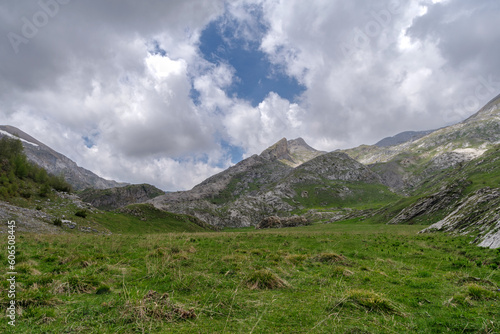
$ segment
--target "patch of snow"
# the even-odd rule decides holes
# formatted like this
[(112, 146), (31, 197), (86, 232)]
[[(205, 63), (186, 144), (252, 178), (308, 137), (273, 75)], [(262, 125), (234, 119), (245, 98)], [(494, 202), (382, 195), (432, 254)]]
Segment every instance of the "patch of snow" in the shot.
[(39, 145), (28, 141), (21, 138), (15, 136), (5, 131), (1, 130), (0, 129), (0, 133), (1, 133), (10, 137), (21, 140), (21, 141), (34, 146), (38, 147)]

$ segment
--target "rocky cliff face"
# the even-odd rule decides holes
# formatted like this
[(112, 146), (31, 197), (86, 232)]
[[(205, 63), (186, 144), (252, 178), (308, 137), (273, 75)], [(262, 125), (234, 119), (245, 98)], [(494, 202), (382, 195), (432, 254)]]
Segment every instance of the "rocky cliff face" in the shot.
[(332, 152), (313, 159), (297, 167), (297, 171), (302, 171), (308, 174), (323, 178), (330, 180), (355, 181), (360, 181), (370, 183), (381, 183), (381, 178), (364, 165), (351, 158), (347, 154), (340, 152)]
[(104, 189), (108, 188), (117, 187), (125, 185), (124, 183), (119, 183), (115, 181), (103, 179), (89, 170), (79, 167), (76, 163), (20, 130), (11, 126), (0, 126), (0, 137), (5, 136), (13, 136), (18, 137), (22, 141), (27, 158), (32, 162), (43, 168), (48, 172), (55, 175), (63, 175), (67, 182), (76, 190), (82, 190), (88, 188)]
[(415, 219), (423, 215), (431, 215), (443, 210), (448, 210), (452, 209), (456, 202), (460, 199), (465, 187), (468, 183), (464, 180), (460, 180), (459, 182), (444, 185), (438, 192), (425, 196), (417, 200), (412, 204), (405, 208), (389, 221), (389, 224), (413, 223)]

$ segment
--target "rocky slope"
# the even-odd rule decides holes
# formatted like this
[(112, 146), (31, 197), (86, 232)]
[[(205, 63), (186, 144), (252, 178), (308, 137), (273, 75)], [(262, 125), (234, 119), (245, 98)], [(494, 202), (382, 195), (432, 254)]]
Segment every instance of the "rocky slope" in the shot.
[(95, 207), (104, 210), (112, 210), (132, 204), (143, 203), (155, 197), (165, 194), (165, 192), (149, 184), (141, 184), (137, 185), (130, 185), (122, 187), (103, 189), (87, 189), (79, 193), (79, 196), (82, 200), (91, 204)]
[(381, 147), (387, 147), (394, 146), (414, 141), (431, 133), (436, 130), (428, 130), (426, 131), (408, 131), (402, 132), (396, 135), (391, 137), (387, 137), (381, 140), (374, 144), (374, 146)]
[[(45, 198), (34, 201), (37, 205), (30, 205), (25, 200), (24, 207), (17, 206), (7, 202), (0, 201), (0, 218), (3, 222), (0, 226), (0, 233), (7, 233), (7, 220), (14, 220), (16, 223), (16, 232), (43, 233), (65, 233), (70, 231), (77, 232), (109, 234), (109, 230), (98, 224), (93, 221), (84, 221), (81, 219), (75, 219), (75, 212), (79, 210), (84, 210), (87, 212), (94, 212), (95, 208), (84, 202), (76, 195), (59, 192), (54, 192), (50, 198)], [(60, 219), (61, 226), (56, 226), (54, 223), (56, 219)]]
[(364, 145), (353, 149), (345, 150), (345, 152), (355, 159), (364, 164), (370, 164), (389, 161), (400, 154), (416, 154), (423, 158), (430, 160), (434, 160), (439, 158), (443, 154), (455, 153), (463, 157), (467, 161), (479, 156), (489, 148), (500, 142), (500, 95), (491, 101), (474, 115), (460, 123), (437, 130), (414, 141), (408, 141), (402, 144), (386, 147), (368, 146)]
[(500, 248), (500, 188), (492, 189), (487, 187), (478, 190), (465, 198), (460, 202), (457, 208), (443, 219), (420, 232), (421, 233), (440, 231), (461, 235), (468, 234), (476, 236), (474, 242), (483, 247), (496, 248)]
[(264, 151), (260, 156), (267, 160), (277, 160), (291, 167), (296, 167), (316, 157), (328, 153), (323, 151), (319, 151), (311, 147), (301, 138), (290, 140), (283, 138), (275, 144)]
[(0, 126), (0, 137), (5, 136), (14, 136), (22, 140), (24, 151), (29, 160), (45, 169), (50, 173), (56, 175), (62, 174), (68, 183), (76, 190), (82, 190), (88, 188), (103, 189), (122, 186), (126, 184), (104, 179), (90, 171), (79, 166), (73, 161), (32, 137), (17, 128), (6, 125)]
[(500, 247), (500, 218), (499, 214), (500, 206), (499, 189), (500, 179), (500, 145), (496, 145), (481, 156), (465, 163), (436, 172), (423, 182), (414, 196), (400, 201), (406, 203), (403, 207), (397, 203), (382, 210), (390, 213), (378, 212), (380, 216), (388, 217), (390, 224), (408, 224), (430, 222), (435, 224), (424, 230), (425, 232), (442, 231), (460, 235), (469, 234), (475, 236), (475, 242), (481, 246), (496, 248)]

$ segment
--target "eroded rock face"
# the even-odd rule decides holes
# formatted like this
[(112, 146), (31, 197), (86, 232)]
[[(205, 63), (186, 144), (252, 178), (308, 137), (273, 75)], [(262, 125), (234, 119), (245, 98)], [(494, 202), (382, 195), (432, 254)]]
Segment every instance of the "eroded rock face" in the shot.
[(421, 233), (436, 231), (443, 231), (461, 235), (468, 234), (476, 235), (474, 242), (483, 247), (496, 248), (500, 248), (500, 188), (493, 189), (486, 187), (475, 192), (461, 201), (457, 208), (442, 220), (421, 231)]
[(297, 171), (302, 172), (300, 177), (307, 177), (307, 174), (321, 178), (324, 178), (330, 180), (355, 181), (360, 181), (370, 183), (381, 183), (380, 177), (364, 165), (349, 157), (347, 154), (339, 152), (331, 152), (315, 158), (307, 162), (296, 168)]

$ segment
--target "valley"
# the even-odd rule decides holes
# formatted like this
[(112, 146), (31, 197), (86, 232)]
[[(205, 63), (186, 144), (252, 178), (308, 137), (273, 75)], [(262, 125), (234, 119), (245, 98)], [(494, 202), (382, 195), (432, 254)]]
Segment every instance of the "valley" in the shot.
[[(264, 150), (203, 181), (189, 191), (165, 192), (149, 184), (130, 185), (100, 178), (20, 130), (2, 125), (0, 135), (1, 170), (0, 187), (0, 237), (8, 237), (8, 221), (16, 221), (16, 266), (18, 331), (40, 333), (80, 332), (97, 333), (161, 332), (190, 333), (236, 332), (263, 333), (385, 333), (498, 332), (500, 313), (500, 95), (464, 122), (433, 131), (403, 134), (374, 145), (323, 153), (311, 147), (302, 139), (282, 139)], [(7, 268), (8, 255), (1, 253), (0, 262)], [(5, 273), (0, 290), (9, 288)], [(8, 333), (7, 321), (1, 322), (0, 329)]]

